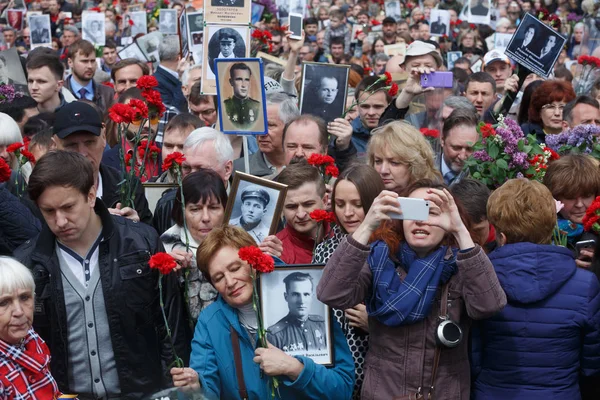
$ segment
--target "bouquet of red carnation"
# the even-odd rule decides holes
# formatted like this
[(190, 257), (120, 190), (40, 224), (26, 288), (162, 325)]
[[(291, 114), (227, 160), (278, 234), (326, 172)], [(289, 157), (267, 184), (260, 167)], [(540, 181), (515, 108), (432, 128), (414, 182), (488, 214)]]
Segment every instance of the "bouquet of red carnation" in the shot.
[(257, 28), (254, 28), (251, 35), (251, 57), (256, 57), (258, 52), (262, 52), (261, 51), (270, 53), (273, 49), (272, 40), (272, 35), (269, 31), (265, 30), (261, 30)]
[(10, 179), (11, 173), (12, 172), (9, 166), (3, 158), (0, 158), (0, 183), (6, 182)]
[[(253, 293), (252, 297), (253, 307), (256, 313), (257, 321), (257, 331), (258, 339), (257, 344), (264, 348), (268, 348), (268, 344), (266, 335), (267, 331), (264, 326), (264, 322), (261, 313), (259, 294), (257, 281), (260, 274), (267, 274), (274, 271), (274, 261), (272, 257), (264, 253), (256, 246), (250, 246), (246, 247), (243, 247), (238, 250), (238, 255), (241, 260), (247, 262), (251, 268), (251, 276), (253, 284)], [(275, 390), (277, 390), (279, 385), (277, 378), (273, 377), (272, 380), (272, 396), (275, 397)]]
[(336, 178), (339, 174), (339, 170), (335, 165), (335, 161), (332, 156), (327, 155), (323, 155), (318, 153), (314, 153), (307, 159), (307, 163), (318, 168), (324, 180), (325, 184), (328, 184), (331, 178)]
[(582, 221), (584, 226), (584, 230), (589, 232), (593, 232), (596, 234), (600, 234), (600, 196), (598, 196), (592, 203), (586, 211), (586, 213)]
[[(134, 195), (139, 181), (146, 181), (159, 172), (157, 167), (159, 148), (153, 144), (152, 138), (156, 132), (152, 132), (152, 126), (157, 125), (166, 108), (163, 103), (159, 92), (154, 89), (158, 86), (158, 82), (154, 76), (147, 75), (138, 79), (136, 86), (140, 90), (144, 100), (133, 98), (126, 104), (118, 103), (113, 105), (109, 110), (109, 117), (117, 126), (118, 141), (121, 145), (120, 155), (121, 170), (124, 178), (120, 186), (120, 201), (123, 207), (134, 207)], [(130, 127), (137, 127), (137, 131), (132, 138), (128, 138), (126, 133)], [(144, 127), (147, 121), (150, 126), (150, 132), (146, 136)], [(128, 148), (134, 156), (127, 156)]]
[(440, 139), (440, 131), (436, 129), (422, 128), (421, 127), (420, 131), (431, 146), (433, 151), (434, 151), (434, 154), (439, 154), (440, 150), (441, 150)]
[(600, 58), (586, 55), (581, 55), (578, 59), (578, 67), (575, 74), (576, 83), (575, 87), (575, 91), (577, 95), (588, 93), (591, 91), (593, 84), (600, 76), (599, 72), (600, 64)]
[(177, 356), (171, 332), (166, 315), (164, 305), (162, 280), (164, 276), (168, 275), (177, 267), (177, 263), (171, 255), (163, 252), (160, 252), (155, 254), (150, 258), (149, 263), (150, 268), (155, 269), (159, 271), (159, 298), (160, 306), (165, 326), (166, 333), (171, 345), (174, 357), (174, 362), (167, 368), (175, 367), (182, 368), (184, 365), (183, 360)]
[(35, 162), (35, 158), (32, 153), (28, 151), (29, 139), (27, 138), (20, 142), (16, 142), (11, 144), (6, 147), (6, 152), (14, 155), (16, 162), (17, 169), (16, 170), (16, 174), (15, 183), (17, 195), (21, 197), (25, 190), (25, 180), (22, 178), (20, 178), (22, 168), (28, 161), (33, 165)]

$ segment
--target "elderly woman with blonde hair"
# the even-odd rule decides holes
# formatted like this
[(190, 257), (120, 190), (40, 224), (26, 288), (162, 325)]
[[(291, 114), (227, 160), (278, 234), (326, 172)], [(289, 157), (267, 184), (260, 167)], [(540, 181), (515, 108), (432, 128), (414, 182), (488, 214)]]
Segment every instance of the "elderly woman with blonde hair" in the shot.
[(394, 121), (372, 131), (372, 135), (369, 141), (367, 152), (368, 162), (378, 172), (382, 179), (386, 190), (392, 191), (402, 196), (406, 188), (415, 182), (423, 179), (427, 179), (437, 182), (442, 182), (442, 177), (435, 168), (434, 155), (431, 146), (419, 131), (407, 122), (401, 121)]
[(35, 284), (31, 272), (19, 262), (11, 258), (5, 257), (0, 257), (0, 399), (54, 399), (61, 395), (57, 385), (50, 372), (50, 355), (48, 347), (45, 343), (32, 328), (34, 308), (34, 292)]
[(577, 268), (572, 252), (564, 247), (552, 245), (552, 238), (557, 219), (554, 199), (549, 189), (539, 182), (513, 178), (491, 194), (487, 206), (487, 217), (496, 229), (499, 247), (489, 256), (508, 301), (503, 311), (479, 323), (479, 331), (474, 331), (473, 340), (475, 351), (472, 358), (475, 369), (472, 399), (498, 400), (503, 399), (523, 400), (536, 399), (556, 400), (581, 398), (579, 383), (580, 377), (600, 374), (600, 359), (597, 352), (600, 347), (600, 285), (595, 275), (582, 268)]

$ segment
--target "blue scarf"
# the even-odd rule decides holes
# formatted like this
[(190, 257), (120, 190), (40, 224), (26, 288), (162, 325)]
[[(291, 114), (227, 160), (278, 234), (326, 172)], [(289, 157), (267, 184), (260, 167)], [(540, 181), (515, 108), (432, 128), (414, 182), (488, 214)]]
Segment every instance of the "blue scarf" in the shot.
[(567, 242), (570, 244), (574, 244), (584, 232), (584, 228), (582, 224), (578, 224), (574, 223), (569, 220), (565, 219), (558, 219), (557, 223), (558, 223), (559, 230), (567, 234)]
[(447, 252), (447, 246), (442, 246), (424, 258), (419, 258), (412, 248), (405, 242), (402, 243), (397, 257), (408, 274), (403, 281), (398, 275), (394, 261), (390, 258), (388, 246), (382, 241), (378, 241), (372, 244), (370, 253), (368, 257), (368, 263), (373, 276), (373, 288), (367, 299), (366, 306), (369, 316), (375, 317), (382, 323), (388, 326), (398, 326), (411, 324), (420, 321), (428, 316), (439, 285), (447, 282), (456, 272), (456, 250), (452, 251), (453, 257), (447, 260), (443, 259)]

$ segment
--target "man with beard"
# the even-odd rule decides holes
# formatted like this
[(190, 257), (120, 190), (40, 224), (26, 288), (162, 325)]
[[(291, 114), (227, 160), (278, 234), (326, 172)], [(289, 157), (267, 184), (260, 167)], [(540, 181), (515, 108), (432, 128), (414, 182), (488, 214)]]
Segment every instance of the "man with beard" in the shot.
[(242, 129), (249, 128), (257, 121), (260, 111), (260, 102), (249, 97), (251, 86), (251, 70), (245, 63), (234, 63), (230, 69), (230, 77), (229, 82), (233, 89), (233, 95), (224, 101), (226, 115), (234, 127)]
[(464, 163), (469, 156), (473, 153), (473, 147), (479, 137), (476, 129), (479, 119), (477, 114), (467, 109), (455, 109), (444, 122), (442, 131), (441, 144), (442, 152), (437, 158), (437, 165), (443, 177), (445, 184), (449, 186), (461, 180), (464, 176), (468, 175), (468, 170), (464, 170)]
[(241, 197), (242, 202), (241, 209), (241, 216), (229, 221), (230, 226), (237, 226), (241, 227), (253, 237), (255, 241), (259, 244), (269, 235), (269, 227), (263, 223), (262, 219), (265, 215), (267, 211), (267, 206), (270, 201), (270, 196), (265, 190), (255, 185), (247, 186), (242, 192)]
[(311, 89), (310, 93), (315, 93), (316, 90), (317, 97), (315, 98), (307, 96), (302, 112), (314, 115), (323, 118), (326, 122), (330, 122), (341, 115), (343, 111), (343, 104), (336, 100), (339, 90), (339, 83), (337, 78), (332, 75), (325, 75), (319, 78), (316, 76), (314, 77), (319, 80), (314, 92)]
[(97, 68), (96, 56), (94, 47), (90, 42), (83, 40), (79, 40), (70, 46), (68, 52), (68, 64), (73, 73), (65, 79), (65, 86), (76, 98), (91, 101), (99, 107), (105, 113), (113, 103), (114, 93), (113, 89), (104, 85), (98, 85), (93, 81), (93, 77)]

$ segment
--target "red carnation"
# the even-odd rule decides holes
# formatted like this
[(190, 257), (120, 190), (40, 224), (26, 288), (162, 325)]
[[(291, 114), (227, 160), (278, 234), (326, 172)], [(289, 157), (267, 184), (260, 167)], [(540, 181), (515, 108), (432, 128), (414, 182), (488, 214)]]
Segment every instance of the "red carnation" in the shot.
[(336, 165), (331, 164), (331, 165), (326, 166), (325, 170), (325, 174), (334, 178), (337, 178), (339, 174), (339, 170)]
[(132, 19), (130, 18), (129, 18), (128, 22), (130, 26), (134, 26), (134, 23)]
[(357, 39), (359, 35), (363, 33), (363, 31), (359, 29), (359, 31), (358, 29), (355, 33), (355, 37), (353, 38)]
[(262, 40), (263, 36), (263, 31), (259, 30), (260, 29), (256, 29), (252, 31), (251, 37), (258, 40)]
[(120, 103), (115, 103), (109, 110), (109, 116), (112, 121), (116, 123), (124, 123), (128, 124), (132, 122), (134, 116), (133, 111), (128, 105)]
[(325, 210), (318, 209), (313, 211), (309, 214), (310, 218), (317, 222), (331, 222), (329, 223), (335, 222), (335, 216), (333, 212), (328, 212)]
[(381, 24), (378, 20), (374, 19), (372, 20), (371, 21), (371, 25), (373, 26), (377, 26)]
[(163, 170), (165, 171), (177, 168), (181, 168), (182, 163), (185, 161), (185, 157), (182, 153), (178, 152), (174, 152), (166, 157), (163, 163)]
[(393, 81), (392, 76), (389, 72), (385, 71), (383, 75), (380, 76), (380, 79), (385, 81), (386, 86), (390, 85), (392, 82)]
[(148, 117), (148, 107), (145, 102), (142, 101), (138, 99), (131, 99), (127, 105), (132, 109), (132, 112), (134, 120), (145, 119), (149, 118)]
[(144, 75), (137, 80), (136, 87), (141, 90), (147, 90), (152, 89), (158, 86), (158, 82), (156, 78), (154, 76), (150, 75)]
[(397, 83), (393, 82), (390, 87), (388, 91), (389, 96), (393, 97), (397, 95), (399, 90)]
[(457, 19), (456, 24), (457, 25), (462, 25), (463, 21), (461, 19)]
[(368, 67), (364, 67), (363, 72), (364, 75), (370, 75), (371, 71), (372, 73), (372, 68)]
[(471, 23), (469, 25), (470, 29), (475, 30), (477, 27), (475, 24)]
[(110, 82), (103, 82), (102, 85), (109, 87), (114, 89), (114, 84)]
[(166, 275), (173, 271), (174, 268), (176, 268), (177, 264), (175, 260), (172, 256), (164, 252), (160, 252), (155, 254), (150, 258), (149, 263), (150, 268), (157, 269), (162, 275)]
[(560, 158), (559, 154), (555, 152), (555, 151), (548, 147), (544, 147), (544, 152), (548, 152), (550, 153), (549, 160), (557, 160)]
[(496, 134), (495, 130), (490, 123), (486, 124), (485, 124), (481, 123), (479, 128), (483, 138), (487, 138)]
[(98, 7), (93, 7), (88, 10), (90, 11), (101, 12), (101, 9)]
[(271, 273), (274, 269), (274, 262), (273, 258), (263, 253), (258, 247), (254, 246), (249, 246), (238, 249), (238, 255), (241, 260), (245, 261), (254, 269), (259, 272), (264, 273)]
[(34, 163), (36, 162), (35, 158), (33, 154), (27, 150), (23, 149), (22, 151), (21, 149), (21, 155), (25, 157), (29, 162)]
[(124, 156), (124, 161), (125, 165), (129, 166), (131, 161), (132, 155), (131, 153), (126, 153)]
[(9, 166), (3, 158), (0, 158), (0, 183), (5, 182), (9, 180), (11, 175), (11, 170)]
[(16, 142), (11, 144), (6, 147), (6, 152), (11, 153), (15, 153), (16, 151), (20, 151), (20, 149), (24, 147), (24, 144), (20, 142)]
[(335, 161), (331, 156), (319, 154), (317, 153), (313, 153), (307, 160), (307, 161), (310, 165), (317, 166), (321, 166), (330, 164), (334, 164)]
[(420, 131), (425, 137), (436, 138), (440, 137), (439, 136), (439, 130), (434, 129), (422, 128), (421, 127)]

